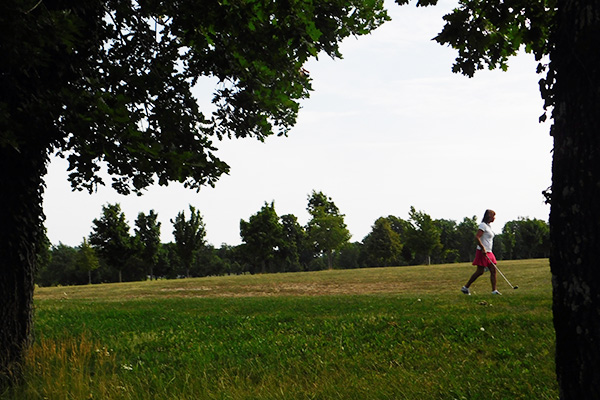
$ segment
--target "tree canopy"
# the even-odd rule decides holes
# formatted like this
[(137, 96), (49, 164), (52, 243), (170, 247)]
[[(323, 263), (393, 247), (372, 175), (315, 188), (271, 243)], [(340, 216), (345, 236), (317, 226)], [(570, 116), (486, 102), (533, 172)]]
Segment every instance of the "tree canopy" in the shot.
[[(176, 181), (192, 188), (213, 184), (230, 167), (215, 154), (214, 141), (227, 137), (254, 137), (261, 140), (272, 134), (286, 134), (296, 121), (300, 100), (309, 96), (310, 78), (302, 67), (309, 58), (322, 54), (340, 58), (338, 43), (347, 36), (367, 34), (388, 19), (381, 0), (334, 0), (323, 2), (308, 0), (298, 2), (193, 0), (171, 1), (105, 0), (8, 0), (0, 2), (0, 129), (0, 252), (5, 272), (0, 289), (0, 350), (5, 356), (0, 359), (0, 371), (18, 363), (31, 338), (35, 255), (44, 238), (42, 200), (48, 156), (55, 152), (69, 161), (69, 180), (75, 189), (91, 191), (105, 183), (99, 171), (105, 166), (118, 193), (141, 193), (149, 184)], [(201, 111), (191, 90), (201, 77), (213, 77), (220, 81), (213, 94), (214, 111)]]
[[(332, 57), (341, 57), (337, 44), (346, 36), (366, 34), (387, 20), (381, 1), (355, 2), (342, 1), (312, 2), (181, 1), (176, 3), (157, 1), (62, 1), (36, 2), (21, 0), (6, 0), (0, 7), (3, 29), (0, 51), (4, 56), (0, 71), (3, 94), (0, 98), (0, 145), (20, 149), (40, 140), (47, 151), (57, 150), (69, 160), (73, 187), (91, 190), (104, 181), (96, 173), (103, 162), (107, 163), (114, 188), (121, 193), (138, 192), (154, 182), (180, 181), (191, 187), (214, 183), (229, 167), (216, 156), (213, 141), (224, 137), (255, 137), (261, 140), (274, 133), (285, 134), (295, 123), (300, 99), (308, 97), (311, 79), (302, 67), (309, 58), (324, 53)], [(216, 77), (220, 83), (215, 89), (213, 101), (217, 109), (210, 114), (200, 110), (191, 90), (195, 84), (203, 76)]]

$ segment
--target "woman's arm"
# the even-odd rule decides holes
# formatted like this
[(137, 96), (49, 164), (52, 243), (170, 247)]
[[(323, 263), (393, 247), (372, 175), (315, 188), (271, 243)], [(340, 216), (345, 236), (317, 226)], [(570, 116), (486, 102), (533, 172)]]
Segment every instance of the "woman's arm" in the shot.
[(476, 240), (478, 244), (484, 253), (487, 253), (487, 251), (482, 243), (481, 238), (484, 232), (482, 231), (484, 230), (479, 229), (477, 232), (476, 236)]

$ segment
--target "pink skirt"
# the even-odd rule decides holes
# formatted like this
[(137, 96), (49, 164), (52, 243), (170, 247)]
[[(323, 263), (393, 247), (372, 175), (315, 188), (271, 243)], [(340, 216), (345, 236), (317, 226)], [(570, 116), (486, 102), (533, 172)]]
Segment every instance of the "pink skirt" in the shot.
[(496, 264), (497, 262), (496, 258), (492, 252), (487, 252), (487, 254), (484, 254), (481, 250), (477, 249), (476, 252), (475, 258), (472, 264), (477, 266), (488, 267), (491, 263)]

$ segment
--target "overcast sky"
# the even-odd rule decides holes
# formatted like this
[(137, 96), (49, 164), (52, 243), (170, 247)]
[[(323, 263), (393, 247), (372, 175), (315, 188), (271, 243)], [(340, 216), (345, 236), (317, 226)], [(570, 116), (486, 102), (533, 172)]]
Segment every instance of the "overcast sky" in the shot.
[[(421, 8), (388, 4), (392, 19), (369, 36), (345, 39), (341, 47), (344, 59), (335, 61), (323, 56), (305, 66), (313, 80), (314, 91), (310, 99), (303, 101), (297, 124), (287, 138), (273, 137), (262, 143), (252, 139), (240, 139), (220, 143), (220, 157), (231, 166), (230, 174), (221, 178), (215, 188), (205, 187), (198, 193), (175, 184), (164, 187), (151, 187), (143, 197), (118, 195), (109, 187), (99, 189), (97, 193), (72, 192), (67, 181), (66, 161), (54, 158), (49, 167), (44, 205), (48, 235), (53, 244), (79, 245), (90, 233), (93, 219), (100, 217), (103, 204), (120, 203), (132, 230), (138, 214), (153, 209), (159, 214), (163, 242), (173, 241), (171, 219), (191, 205), (200, 210), (206, 225), (208, 242), (218, 247), (223, 243), (240, 244), (239, 223), (259, 211), (265, 202), (274, 201), (278, 215), (295, 214), (303, 225), (308, 221), (307, 200), (313, 189), (331, 197), (343, 214), (354, 241), (362, 241), (378, 217), (393, 215), (407, 220), (411, 205), (437, 219), (450, 219), (460, 222), (464, 217), (481, 216), (487, 207), (498, 212), (493, 228), (499, 234), (506, 222), (522, 217), (547, 220), (549, 211), (541, 192), (551, 184), (551, 140), (548, 123), (537, 123), (543, 110), (537, 82), (542, 77), (535, 74), (536, 63), (532, 55), (522, 54), (510, 60), (509, 71), (480, 71), (471, 79), (451, 73), (451, 68), (456, 52), (430, 40), (443, 28), (442, 16), (452, 9), (454, 2), (442, 1), (437, 7)], [(203, 103), (210, 98), (210, 87), (198, 87), (199, 102)]]

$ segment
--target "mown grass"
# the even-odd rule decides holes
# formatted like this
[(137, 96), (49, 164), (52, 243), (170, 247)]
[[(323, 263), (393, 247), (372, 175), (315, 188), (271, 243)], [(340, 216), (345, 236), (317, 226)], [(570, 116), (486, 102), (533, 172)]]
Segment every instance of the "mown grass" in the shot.
[(554, 332), (552, 327), (550, 274), (547, 259), (501, 263), (502, 270), (519, 290), (505, 289), (502, 297), (490, 295), (489, 282), (482, 278), (474, 284), (474, 296), (464, 296), (458, 291), (473, 269), (467, 264), (194, 279), (60, 288), (43, 288), (36, 291), (36, 342), (27, 358), (25, 382), (2, 393), (2, 399), (397, 399), (553, 399), (558, 397), (554, 368)]

